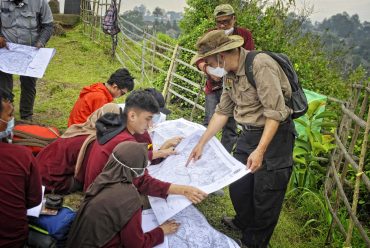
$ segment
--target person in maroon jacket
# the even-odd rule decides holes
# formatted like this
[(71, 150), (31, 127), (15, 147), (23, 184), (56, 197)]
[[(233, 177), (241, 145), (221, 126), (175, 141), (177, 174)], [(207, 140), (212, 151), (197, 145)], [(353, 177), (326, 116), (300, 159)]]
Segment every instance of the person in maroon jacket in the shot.
[(88, 155), (91, 149), (91, 144), (96, 137), (96, 129), (95, 125), (97, 120), (106, 113), (119, 113), (120, 109), (118, 105), (114, 103), (108, 103), (96, 110), (90, 115), (85, 123), (72, 125), (67, 129), (63, 135), (43, 149), (36, 157), (36, 159), (42, 180), (46, 192), (53, 192), (59, 194), (68, 194), (82, 189), (87, 159)]
[(146, 194), (157, 197), (166, 198), (168, 194), (174, 194), (183, 195), (195, 204), (200, 202), (206, 197), (205, 193), (193, 187), (168, 183), (152, 178), (149, 180), (142, 180), (143, 177), (150, 177), (147, 173), (146, 167), (148, 164), (148, 149), (146, 144), (128, 141), (119, 144), (114, 149), (102, 172), (91, 185), (87, 191), (83, 202), (69, 233), (67, 247), (79, 248), (80, 247), (100, 247), (109, 248), (113, 247), (134, 248), (146, 248), (153, 247), (164, 242), (164, 235), (173, 233), (177, 231), (179, 224), (171, 220), (148, 232), (144, 233), (141, 227), (142, 208), (140, 194)]
[(174, 147), (181, 141), (181, 137), (175, 137), (167, 141), (161, 146), (159, 150), (154, 151), (150, 148), (152, 147), (152, 142), (147, 130), (152, 126), (152, 121), (153, 115), (159, 112), (159, 106), (152, 94), (144, 90), (138, 90), (131, 93), (126, 99), (124, 113), (121, 115), (113, 114), (111, 115), (107, 114), (102, 116), (97, 122), (97, 139), (92, 145), (91, 151), (87, 161), (84, 185), (84, 191), (86, 191), (90, 185), (101, 172), (115, 146), (122, 142), (129, 141), (133, 141), (147, 144), (149, 148), (148, 155), (150, 161), (154, 164), (160, 161), (161, 158), (165, 158), (170, 155), (175, 154)]
[(27, 148), (9, 143), (11, 142), (12, 130), (14, 123), (14, 107), (12, 103), (13, 95), (0, 90), (0, 182), (0, 247), (4, 248), (7, 247), (11, 248), (24, 247), (28, 236), (28, 232), (27, 209), (34, 207), (40, 204), (42, 196), (41, 183), (41, 179), (37, 168), (36, 163), (31, 151)]
[[(208, 126), (209, 122), (215, 111), (216, 106), (220, 101), (222, 90), (222, 79), (224, 75), (219, 73), (219, 70), (215, 70), (216, 68), (209, 67), (203, 59), (196, 63), (197, 67), (207, 75), (206, 85), (204, 89), (206, 94), (205, 101), (205, 114), (204, 125)], [(254, 43), (251, 32), (245, 28), (235, 26), (236, 22), (236, 18), (234, 10), (232, 6), (228, 4), (217, 5), (214, 11), (214, 15), (216, 24), (216, 28), (211, 30), (224, 30), (227, 35), (238, 35), (244, 38), (243, 48), (247, 50), (254, 50)], [(233, 117), (230, 117), (227, 124), (223, 129), (221, 142), (228, 152), (232, 151), (237, 139), (237, 128), (236, 123)]]

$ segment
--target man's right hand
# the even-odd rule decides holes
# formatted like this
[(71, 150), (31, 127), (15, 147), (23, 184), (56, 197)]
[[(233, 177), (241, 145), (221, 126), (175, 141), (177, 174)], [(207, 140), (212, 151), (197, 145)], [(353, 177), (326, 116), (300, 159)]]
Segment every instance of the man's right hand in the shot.
[(160, 228), (164, 231), (163, 232), (165, 235), (175, 233), (178, 229), (180, 225), (180, 224), (173, 220), (169, 220), (167, 221), (161, 225), (160, 224)]
[(188, 166), (191, 161), (193, 160), (194, 162), (198, 160), (201, 156), (203, 151), (203, 145), (202, 145), (198, 143), (193, 149), (191, 153), (190, 154), (185, 166)]
[(4, 37), (0, 37), (0, 49), (5, 47), (5, 48), (9, 49), (6, 41)]

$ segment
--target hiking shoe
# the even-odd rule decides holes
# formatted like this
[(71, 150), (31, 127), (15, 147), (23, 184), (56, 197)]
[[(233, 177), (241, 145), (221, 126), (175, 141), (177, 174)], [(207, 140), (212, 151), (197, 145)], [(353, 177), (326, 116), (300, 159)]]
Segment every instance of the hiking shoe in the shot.
[(225, 192), (221, 189), (216, 191), (212, 193), (211, 194), (211, 195), (223, 197), (225, 193), (223, 193)]
[(229, 228), (233, 230), (240, 231), (241, 229), (234, 224), (233, 219), (232, 217), (224, 216), (221, 221), (221, 222)]

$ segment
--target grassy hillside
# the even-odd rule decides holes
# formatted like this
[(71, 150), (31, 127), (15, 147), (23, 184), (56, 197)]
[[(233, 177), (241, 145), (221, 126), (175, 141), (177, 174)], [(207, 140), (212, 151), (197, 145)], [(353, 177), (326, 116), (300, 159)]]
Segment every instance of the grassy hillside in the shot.
[[(67, 32), (67, 37), (53, 37), (48, 44), (48, 47), (54, 47), (57, 51), (55, 56), (51, 62), (44, 78), (38, 81), (37, 88), (37, 95), (35, 107), (35, 121), (45, 124), (56, 126), (62, 130), (66, 128), (69, 113), (82, 87), (100, 81), (105, 81), (113, 71), (120, 67), (119, 63), (110, 59), (109, 50), (103, 49), (93, 42), (89, 41), (81, 32), (81, 28), (79, 27)], [(305, 247), (323, 247), (325, 236), (327, 231), (320, 227), (313, 228), (304, 226), (308, 219), (307, 208), (296, 207), (298, 205), (289, 202), (285, 204), (279, 222), (272, 239), (272, 247), (290, 247), (294, 248)], [(224, 197), (211, 196), (201, 204), (200, 203), (199, 208), (204, 214), (210, 223), (219, 230), (233, 237), (238, 237), (238, 234), (229, 230), (219, 222), (223, 215), (233, 215), (233, 208), (226, 189), (226, 193)], [(183, 116), (178, 107), (170, 106), (173, 111), (172, 118), (177, 118)], [(16, 102), (16, 106), (18, 110), (19, 92), (19, 84), (15, 84)], [(320, 206), (311, 201), (311, 209), (320, 212)], [(139, 77), (138, 73), (133, 70), (133, 68), (129, 68), (138, 79)], [(149, 85), (136, 85), (144, 87)], [(124, 98), (117, 101), (122, 102)]]

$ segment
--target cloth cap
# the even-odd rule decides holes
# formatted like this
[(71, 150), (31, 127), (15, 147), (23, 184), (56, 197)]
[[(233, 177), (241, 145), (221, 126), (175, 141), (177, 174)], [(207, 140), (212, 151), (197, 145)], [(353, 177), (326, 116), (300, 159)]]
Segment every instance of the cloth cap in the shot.
[(148, 92), (155, 98), (158, 103), (159, 107), (159, 111), (164, 114), (167, 115), (168, 115), (172, 112), (169, 109), (165, 108), (165, 100), (162, 94), (154, 88), (148, 88), (144, 90)]
[(241, 46), (244, 44), (244, 40), (241, 36), (235, 35), (231, 35), (229, 36), (225, 34), (224, 30), (214, 30), (209, 32), (204, 35), (198, 40), (196, 44), (197, 54), (192, 58), (191, 63), (192, 64), (196, 63), (199, 60), (214, 54), (217, 54), (221, 52), (230, 50)]
[(222, 5), (218, 5), (214, 10), (214, 15), (215, 19), (217, 17), (226, 16), (230, 15), (235, 14), (233, 7), (229, 4), (220, 4)]

